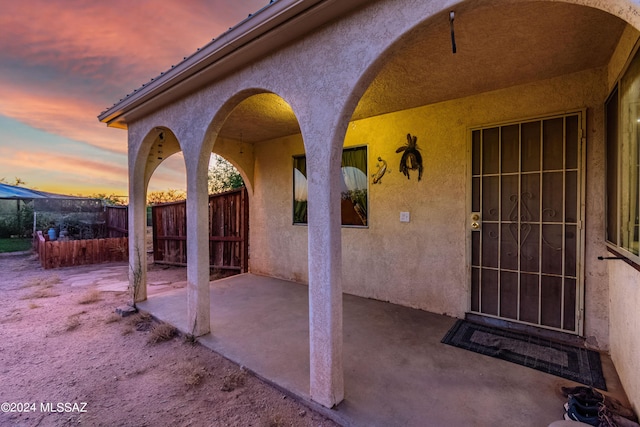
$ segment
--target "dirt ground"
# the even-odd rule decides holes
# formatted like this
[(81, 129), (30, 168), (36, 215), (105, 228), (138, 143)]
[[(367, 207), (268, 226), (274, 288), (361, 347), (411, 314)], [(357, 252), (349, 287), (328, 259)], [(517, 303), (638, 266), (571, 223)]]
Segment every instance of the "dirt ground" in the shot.
[[(114, 313), (114, 308), (126, 306), (127, 292), (110, 290), (90, 280), (71, 282), (69, 278), (91, 277), (96, 265), (44, 271), (32, 255), (0, 256), (0, 425), (39, 426), (336, 426), (331, 421), (254, 377), (239, 367), (199, 344), (190, 342), (182, 336), (172, 336), (172, 330), (143, 314), (122, 318)], [(185, 275), (184, 269), (151, 267), (148, 281), (164, 286), (179, 286)], [(126, 265), (120, 264), (113, 267), (114, 280), (126, 281)]]

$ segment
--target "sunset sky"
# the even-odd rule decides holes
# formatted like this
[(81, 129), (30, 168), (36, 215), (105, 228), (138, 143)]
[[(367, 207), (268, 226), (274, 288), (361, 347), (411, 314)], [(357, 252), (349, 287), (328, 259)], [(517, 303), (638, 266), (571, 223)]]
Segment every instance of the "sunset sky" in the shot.
[[(268, 4), (268, 0), (114, 0), (107, 2), (84, 0), (0, 0), (0, 178), (11, 184), (17, 177), (26, 182), (27, 187), (57, 193), (89, 195), (99, 193), (126, 195), (128, 190), (126, 131), (107, 127), (97, 120), (97, 115), (120, 99), (191, 54), (233, 26)], [(183, 160), (172, 156), (153, 175), (149, 190), (184, 189), (185, 183)]]

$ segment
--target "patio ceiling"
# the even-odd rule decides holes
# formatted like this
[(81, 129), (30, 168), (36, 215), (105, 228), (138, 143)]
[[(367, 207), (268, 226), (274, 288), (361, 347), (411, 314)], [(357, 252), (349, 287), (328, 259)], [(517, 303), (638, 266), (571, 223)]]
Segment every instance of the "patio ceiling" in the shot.
[[(557, 2), (516, 2), (497, 7), (486, 2), (475, 3), (465, 2), (455, 8), (455, 31), (457, 54), (452, 53), (448, 12), (441, 14), (415, 30), (392, 48), (380, 62), (380, 71), (363, 96), (353, 115), (355, 120), (400, 110), (449, 100), (607, 65), (626, 24), (616, 17), (592, 8)], [(263, 141), (300, 132), (292, 109), (278, 97), (271, 94), (253, 95), (240, 104), (231, 114), (221, 130), (221, 136), (251, 142)]]

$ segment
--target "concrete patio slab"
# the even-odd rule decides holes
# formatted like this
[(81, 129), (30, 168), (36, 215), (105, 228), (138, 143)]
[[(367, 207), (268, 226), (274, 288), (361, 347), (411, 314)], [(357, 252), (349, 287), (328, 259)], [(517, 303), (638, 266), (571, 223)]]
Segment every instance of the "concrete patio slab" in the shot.
[(73, 287), (84, 287), (93, 285), (97, 285), (98, 289), (102, 291), (126, 291), (128, 284), (126, 269), (126, 265), (121, 263), (97, 266), (83, 266), (80, 272), (67, 273), (64, 277), (65, 283)]
[[(128, 275), (128, 265), (124, 263), (111, 263), (102, 265), (87, 265), (70, 268), (56, 270), (53, 274), (57, 274), (68, 286), (75, 287), (86, 287), (95, 286), (98, 290), (106, 292), (127, 292), (129, 284)], [(186, 287), (186, 271), (183, 267), (155, 266), (153, 269), (148, 271), (148, 294), (153, 295), (157, 293), (161, 293), (178, 288), (182, 288)]]
[[(456, 320), (452, 318), (383, 302), (344, 295), (344, 350), (345, 400), (335, 408), (323, 411), (342, 425), (363, 426), (546, 426), (553, 421), (562, 419), (564, 399), (560, 392), (560, 386), (573, 386), (577, 383), (504, 361), (442, 344), (440, 341)], [(248, 274), (244, 274), (211, 282), (211, 334), (198, 338), (202, 344), (243, 366), (270, 382), (291, 392), (300, 398), (309, 401), (309, 344), (307, 287), (296, 283)], [(186, 317), (186, 289), (174, 289), (154, 295), (138, 306), (142, 309), (188, 333)], [(610, 394), (626, 403), (626, 398), (610, 359), (603, 355), (603, 367)]]

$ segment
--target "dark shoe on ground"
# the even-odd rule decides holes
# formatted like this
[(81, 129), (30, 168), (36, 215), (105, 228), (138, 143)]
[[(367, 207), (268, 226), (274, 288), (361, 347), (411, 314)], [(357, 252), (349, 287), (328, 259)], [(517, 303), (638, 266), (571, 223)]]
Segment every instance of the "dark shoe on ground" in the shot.
[(582, 386), (578, 386), (574, 387), (561, 387), (561, 391), (566, 398), (569, 395), (579, 395), (587, 397), (593, 397), (597, 399), (602, 400), (603, 399), (603, 395), (592, 387)]
[(637, 423), (638, 419), (633, 411), (625, 406), (618, 400), (609, 396), (604, 395), (591, 387), (583, 386), (578, 386), (574, 387), (561, 387), (561, 391), (566, 398), (571, 396), (583, 407), (597, 406), (603, 404), (609, 410), (612, 415), (618, 415), (632, 421)]
[(566, 411), (564, 418), (568, 420), (578, 421), (584, 423), (594, 426), (600, 426), (600, 418), (598, 409), (593, 410), (583, 411), (576, 406), (575, 402), (568, 402), (565, 407)]
[(569, 406), (574, 406), (582, 412), (593, 412), (597, 413), (603, 406), (603, 404), (601, 401), (583, 400), (578, 399), (575, 395), (568, 395), (568, 401), (565, 405), (565, 409), (568, 409)]

